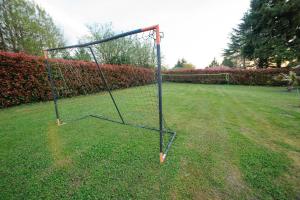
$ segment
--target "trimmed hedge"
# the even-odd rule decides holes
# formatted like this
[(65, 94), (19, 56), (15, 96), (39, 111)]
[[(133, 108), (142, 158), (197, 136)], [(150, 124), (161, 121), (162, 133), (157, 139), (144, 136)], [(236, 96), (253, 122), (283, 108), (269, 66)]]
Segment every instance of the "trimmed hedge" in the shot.
[[(0, 108), (2, 108), (27, 103), (42, 101), (47, 101), (52, 99), (51, 89), (44, 61), (46, 61), (41, 57), (32, 56), (21, 53), (0, 52)], [(68, 86), (72, 90), (66, 90), (63, 80), (59, 77), (53, 77), (60, 97), (73, 96), (84, 94), (87, 92), (82, 89), (82, 83), (73, 77), (81, 73), (83, 73), (86, 77), (81, 77), (86, 82), (83, 84), (88, 84), (89, 89), (88, 93), (93, 93), (105, 89), (104, 86), (97, 73), (95, 63), (91, 62), (65, 60), (61, 59), (49, 59), (53, 70), (60, 68), (63, 72), (66, 79), (68, 78)], [(117, 89), (148, 84), (153, 83), (154, 79), (154, 71), (146, 68), (129, 66), (107, 65), (101, 66), (112, 89)], [(67, 71), (70, 66), (77, 72)]]
[[(27, 103), (52, 100), (51, 88), (48, 79), (44, 59), (41, 57), (32, 56), (21, 53), (0, 52), (0, 108), (2, 108)], [(291, 70), (295, 71), (300, 76), (300, 68), (293, 69), (287, 68), (276, 68), (274, 69), (257, 69), (253, 70), (239, 69), (223, 69), (214, 70), (208, 69), (193, 69), (173, 70), (165, 71), (164, 74), (177, 74), (177, 76), (163, 76), (163, 81), (180, 82), (203, 83), (216, 84), (227, 83), (224, 77), (208, 76), (180, 76), (180, 74), (212, 74), (229, 73), (229, 84), (254, 85), (268, 85), (277, 86), (286, 85), (286, 82), (282, 82), (274, 80), (274, 76), (283, 73), (287, 73)], [(74, 61), (59, 59), (51, 59), (50, 61), (53, 70), (60, 68), (65, 77), (68, 81), (69, 90), (66, 90), (65, 84), (61, 77), (57, 76), (53, 77), (60, 97), (66, 97), (75, 96), (88, 93), (93, 93), (105, 90), (104, 85), (97, 73), (96, 66), (94, 62)], [(154, 83), (154, 70), (140, 67), (127, 66), (121, 65), (103, 65), (101, 66), (112, 89), (118, 89), (149, 84)], [(82, 75), (81, 80), (84, 80), (84, 84), (88, 85), (89, 91), (83, 90), (82, 83), (76, 77)], [(77, 70), (68, 71), (70, 67)]]
[[(164, 71), (163, 81), (178, 82), (198, 83), (219, 84), (224, 84), (228, 82), (223, 77), (209, 76), (194, 76), (191, 74), (212, 74), (229, 73), (229, 84), (248, 85), (282, 86), (286, 86), (286, 82), (274, 80), (274, 76), (279, 75), (277, 74), (283, 73), (288, 74), (290, 70), (295, 71), (299, 76), (300, 72), (300, 68), (293, 69), (289, 68), (271, 68), (267, 69), (226, 69), (222, 70), (200, 69), (190, 69), (174, 70)], [(171, 75), (176, 74), (176, 77)], [(183, 76), (179, 76), (182, 74)]]

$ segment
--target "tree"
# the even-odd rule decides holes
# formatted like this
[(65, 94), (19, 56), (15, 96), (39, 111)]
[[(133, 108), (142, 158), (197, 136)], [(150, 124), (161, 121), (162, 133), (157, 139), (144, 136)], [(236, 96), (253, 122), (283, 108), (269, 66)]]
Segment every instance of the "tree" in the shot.
[(290, 71), (289, 74), (286, 74), (282, 73), (274, 77), (275, 80), (279, 81), (283, 81), (287, 83), (287, 89), (289, 92), (292, 91), (293, 88), (299, 85), (300, 81), (300, 77), (296, 75), (298, 74), (294, 73), (296, 72)]
[(60, 46), (64, 44), (63, 36), (58, 28), (56, 27), (51, 18), (45, 11), (37, 5), (30, 1), (22, 0), (0, 0), (0, 50), (18, 52), (23, 51), (30, 54), (37, 55), (42, 55), (42, 50), (46, 48), (50, 48)]
[[(153, 46), (153, 38), (149, 38), (145, 40), (140, 40), (136, 35), (131, 37), (126, 37), (111, 41), (103, 43), (100, 45), (95, 46), (96, 55), (99, 60), (103, 63), (110, 64), (123, 64), (136, 66), (151, 67), (155, 67), (155, 52)], [(110, 24), (93, 24), (88, 26), (89, 31), (91, 36), (85, 37), (81, 39), (90, 41), (99, 40), (110, 37), (116, 34), (116, 33), (113, 29), (111, 22)]]
[(229, 58), (224, 57), (223, 61), (222, 62), (223, 67), (224, 66), (231, 67), (235, 67), (233, 61)]
[(215, 57), (213, 60), (209, 65), (209, 67), (214, 67), (219, 66), (219, 64), (216, 59)]
[(224, 56), (233, 58), (234, 57), (239, 57), (245, 60), (246, 59), (255, 61), (258, 67), (263, 67), (274, 66), (281, 67), (282, 62), (289, 61), (291, 66), (296, 65), (300, 60), (300, 56), (298, 52), (300, 51), (300, 30), (299, 26), (300, 18), (300, 0), (252, 0), (250, 4), (250, 9), (244, 16), (241, 22), (236, 29), (233, 29), (228, 46), (224, 51)]
[(76, 50), (75, 54), (75, 58), (76, 60), (91, 61), (91, 57), (87, 50), (84, 49), (84, 48), (80, 48)]
[(192, 69), (196, 67), (192, 64), (190, 63), (188, 63), (183, 57), (181, 60), (179, 59), (176, 64), (173, 68), (174, 69), (179, 69), (188, 68)]

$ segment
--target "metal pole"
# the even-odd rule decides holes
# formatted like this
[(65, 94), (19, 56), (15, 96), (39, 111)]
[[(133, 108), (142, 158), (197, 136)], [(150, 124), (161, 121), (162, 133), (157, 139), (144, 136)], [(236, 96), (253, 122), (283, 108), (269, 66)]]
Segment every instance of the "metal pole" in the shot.
[(48, 61), (48, 52), (46, 51), (44, 51), (45, 64), (47, 69), (48, 77), (50, 84), (51, 88), (51, 92), (53, 97), (54, 104), (56, 117), (57, 123), (57, 125), (61, 125), (62, 124), (60, 120), (58, 109), (57, 102), (57, 97), (56, 93), (55, 86), (52, 76), (52, 70), (50, 65)]
[(160, 141), (160, 163), (164, 163), (163, 162), (165, 158), (165, 154), (163, 152), (163, 122), (162, 103), (162, 86), (161, 67), (161, 63), (160, 44), (160, 37), (159, 26), (157, 25), (155, 30), (156, 32), (156, 41), (157, 59), (157, 73), (158, 91), (158, 99), (159, 103), (158, 107), (159, 111), (159, 123)]
[(88, 47), (90, 50), (96, 64), (98, 71), (99, 74), (107, 90), (108, 91), (111, 98), (117, 111), (120, 118), (123, 124), (125, 124), (125, 123), (121, 114), (117, 105), (113, 96), (111, 92), (111, 90), (108, 85), (104, 75), (101, 69), (99, 64), (98, 63), (94, 53), (91, 47)]
[(227, 81), (227, 84), (230, 84), (230, 74), (228, 72), (227, 77), (228, 80)]
[(124, 37), (135, 34), (147, 31), (157, 29), (155, 28), (159, 26), (157, 25), (153, 25), (155, 26), (145, 27), (147, 28), (138, 29), (131, 31), (119, 34), (116, 35), (108, 38), (105, 38), (101, 40), (90, 42), (82, 44), (73, 45), (67, 46), (62, 47), (54, 48), (47, 49), (47, 51), (52, 51), (65, 49), (72, 48), (87, 47), (93, 45), (102, 43), (117, 39), (123, 37)]

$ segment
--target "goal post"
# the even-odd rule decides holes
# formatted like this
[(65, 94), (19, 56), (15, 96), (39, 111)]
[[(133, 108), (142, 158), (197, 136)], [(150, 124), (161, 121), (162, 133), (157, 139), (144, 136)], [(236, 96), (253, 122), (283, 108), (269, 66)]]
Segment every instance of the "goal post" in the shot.
[(164, 81), (177, 82), (183, 82), (202, 83), (207, 83), (216, 84), (214, 83), (223, 84), (229, 84), (230, 82), (230, 74), (228, 73), (189, 73), (191, 74), (185, 73), (164, 73), (166, 74), (162, 74)]
[[(54, 107), (57, 124), (60, 125), (64, 124), (61, 114), (61, 110), (63, 106), (59, 106), (59, 102), (63, 103), (67, 102), (69, 106), (70, 110), (74, 109), (69, 101), (64, 100), (70, 97), (76, 96), (87, 94), (85, 95), (97, 94), (97, 97), (93, 96), (90, 98), (105, 98), (99, 94), (104, 90), (109, 94), (105, 97), (109, 98), (113, 108), (118, 117), (113, 117), (96, 114), (93, 112), (83, 110), (81, 118), (92, 117), (116, 123), (155, 131), (159, 133), (159, 157), (160, 163), (163, 163), (170, 148), (176, 136), (176, 132), (167, 127), (163, 114), (162, 84), (161, 63), (160, 42), (161, 38), (159, 29), (159, 25), (152, 26), (118, 34), (101, 40), (80, 44), (48, 49), (44, 50), (45, 63), (51, 88), (51, 92), (53, 97)], [(128, 100), (129, 99), (118, 91), (114, 94), (114, 89), (112, 84), (108, 80), (103, 67), (104, 63), (98, 63), (99, 57), (96, 52), (95, 48), (101, 49), (101, 44), (103, 44), (130, 36), (133, 36), (150, 31), (153, 35), (153, 41), (155, 49), (156, 68), (153, 70), (154, 84), (151, 80), (140, 85), (136, 84), (137, 88), (144, 87), (139, 91), (154, 91), (155, 95), (148, 95), (149, 98), (143, 97), (145, 99), (143, 103), (139, 102), (135, 105), (121, 105), (123, 101), (117, 101), (116, 98)], [(66, 67), (57, 65), (53, 66), (52, 62), (49, 57), (49, 53), (68, 50), (72, 49), (86, 49), (96, 67), (91, 73), (90, 69), (74, 67), (71, 65)], [(151, 118), (148, 122), (136, 120), (134, 116), (138, 114), (142, 115), (145, 119)], [(135, 110), (130, 115), (122, 111), (130, 108)], [(147, 110), (147, 106), (155, 109), (155, 111)], [(151, 117), (150, 114), (157, 115), (157, 117)], [(103, 106), (104, 109), (111, 106)], [(132, 76), (138, 78), (134, 73)], [(164, 140), (168, 134), (167, 141)], [(137, 98), (139, 94), (134, 94)], [(155, 98), (155, 100), (152, 99), (152, 103), (150, 98)], [(154, 88), (153, 84), (158, 86)], [(132, 93), (134, 91), (127, 91)], [(140, 106), (140, 111), (138, 108)]]

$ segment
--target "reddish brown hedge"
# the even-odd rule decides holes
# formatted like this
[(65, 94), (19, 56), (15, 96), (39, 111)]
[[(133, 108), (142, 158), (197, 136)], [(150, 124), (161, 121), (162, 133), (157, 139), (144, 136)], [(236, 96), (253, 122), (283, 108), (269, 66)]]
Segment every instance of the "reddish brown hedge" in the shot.
[[(51, 90), (47, 75), (44, 59), (40, 57), (30, 56), (23, 53), (16, 53), (0, 52), (0, 108), (2, 108), (17, 105), (24, 103), (28, 103), (40, 101), (47, 101), (52, 99)], [(78, 73), (85, 72), (86, 77), (84, 79), (90, 88), (89, 93), (97, 92), (105, 87), (97, 74), (95, 63), (91, 62), (77, 61), (69, 61), (61, 59), (49, 60), (54, 71), (58, 66), (62, 69), (65, 77), (69, 79), (68, 86), (72, 88), (72, 92), (67, 92), (63, 88), (64, 84), (60, 78), (54, 78), (60, 96), (73, 96), (83, 94), (87, 91), (82, 91), (81, 83), (74, 77), (74, 73), (66, 70), (71, 66)], [(124, 88), (152, 83), (154, 79), (154, 74), (153, 70), (140, 67), (109, 65), (103, 65), (102, 68), (111, 87), (114, 89)]]
[[(286, 82), (276, 81), (273, 77), (281, 73), (287, 73), (291, 70), (295, 71), (298, 74), (300, 74), (300, 68), (293, 69), (287, 68), (270, 68), (268, 69), (253, 69), (249, 70), (245, 69), (228, 69), (222, 70), (200, 69), (190, 69), (174, 70), (170, 70), (163, 73), (166, 74), (163, 79), (166, 81), (177, 82), (203, 83), (213, 84), (220, 83), (227, 83), (223, 76), (218, 78), (215, 76), (199, 76), (187, 75), (190, 74), (212, 74), (229, 73), (229, 84), (250, 85), (262, 85), (277, 86), (286, 85)], [(172, 74), (176, 74), (176, 76), (172, 76)], [(182, 74), (185, 76), (180, 76)]]
[[(9, 53), (0, 51), (0, 108), (7, 107), (24, 103), (28, 103), (40, 101), (47, 101), (52, 99), (51, 90), (43, 58), (34, 56), (30, 56), (23, 53)], [(65, 77), (69, 80), (68, 85), (72, 90), (70, 91), (65, 90), (65, 86), (62, 79), (54, 77), (58, 92), (60, 97), (73, 96), (87, 93), (93, 93), (105, 89), (104, 85), (97, 74), (95, 63), (91, 62), (62, 60), (61, 58), (54, 60), (50, 60), (53, 70), (60, 68)], [(198, 69), (172, 70), (165, 72), (167, 74), (207, 74), (230, 73), (230, 84), (255, 85), (284, 85), (287, 83), (275, 81), (273, 77), (281, 73), (287, 73), (292, 69), (286, 68), (279, 68), (275, 69), (265, 69), (249, 70), (237, 69), (215, 70)], [(127, 66), (103, 65), (102, 68), (112, 89), (124, 88), (148, 84), (154, 82), (154, 71), (147, 68)], [(219, 79), (212, 76), (211, 78), (201, 78), (201, 76), (164, 76), (164, 80), (176, 82), (209, 83), (225, 83), (223, 78)], [(84, 83), (89, 85), (89, 91), (84, 91), (80, 82), (75, 77), (79, 74), (85, 74)], [(76, 69), (77, 73), (66, 70), (71, 66)], [(300, 75), (300, 68), (294, 69)]]

